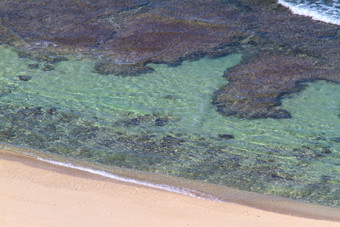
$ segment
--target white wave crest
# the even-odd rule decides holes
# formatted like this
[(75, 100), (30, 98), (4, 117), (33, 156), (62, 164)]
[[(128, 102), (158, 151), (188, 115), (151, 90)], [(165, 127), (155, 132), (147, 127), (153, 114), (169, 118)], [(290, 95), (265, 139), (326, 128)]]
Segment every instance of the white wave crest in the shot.
[(201, 199), (207, 199), (215, 201), (221, 201), (219, 202), (223, 201), (219, 199), (218, 198), (208, 194), (197, 191), (192, 189), (181, 187), (172, 186), (164, 184), (155, 184), (150, 182), (135, 180), (136, 179), (122, 177), (111, 173), (100, 170), (97, 170), (85, 167), (79, 166), (77, 166), (71, 163), (68, 163), (62, 162), (46, 159), (40, 157), (36, 157), (38, 160), (56, 165), (79, 170), (102, 176), (119, 181), (148, 187), (176, 193), (185, 195)]
[(340, 25), (340, 9), (336, 8), (340, 5), (336, 3), (334, 3), (334, 7), (332, 7), (320, 4), (316, 5), (314, 4), (298, 3), (294, 3), (288, 2), (284, 0), (278, 0), (278, 3), (285, 7), (289, 8), (294, 14), (311, 17), (312, 19), (338, 25)]

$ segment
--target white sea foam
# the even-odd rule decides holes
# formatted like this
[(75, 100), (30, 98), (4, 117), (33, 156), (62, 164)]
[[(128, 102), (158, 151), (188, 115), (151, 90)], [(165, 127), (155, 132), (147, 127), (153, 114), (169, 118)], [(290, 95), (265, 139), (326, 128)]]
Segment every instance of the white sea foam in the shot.
[(219, 202), (223, 201), (219, 199), (218, 198), (208, 194), (197, 191), (192, 189), (181, 187), (172, 186), (164, 184), (155, 184), (150, 182), (142, 181), (130, 178), (123, 177), (104, 171), (75, 165), (71, 163), (68, 163), (57, 161), (46, 159), (40, 157), (36, 157), (38, 160), (50, 163), (56, 165), (79, 170), (91, 173), (92, 174), (98, 175), (123, 182), (130, 183), (138, 185), (145, 186), (166, 191), (177, 193), (197, 198), (202, 199), (207, 199), (215, 201), (221, 201)]
[(312, 4), (300, 1), (296, 2), (293, 2), (285, 0), (278, 0), (278, 3), (288, 8), (295, 14), (311, 17), (312, 17), (312, 19), (338, 25), (340, 25), (340, 4), (335, 2), (334, 1), (333, 7), (325, 5), (320, 2)]

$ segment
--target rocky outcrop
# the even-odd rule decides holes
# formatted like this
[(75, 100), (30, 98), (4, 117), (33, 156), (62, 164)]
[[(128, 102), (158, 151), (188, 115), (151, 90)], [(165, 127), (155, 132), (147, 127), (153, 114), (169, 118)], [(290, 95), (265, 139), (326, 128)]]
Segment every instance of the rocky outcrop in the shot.
[(289, 118), (292, 116), (285, 110), (277, 108), (281, 103), (282, 96), (291, 93), (299, 91), (304, 88), (303, 82), (325, 79), (335, 82), (340, 82), (340, 78), (329, 76), (336, 74), (331, 69), (318, 64), (315, 60), (293, 56), (266, 54), (263, 54), (242, 64), (236, 66), (226, 71), (225, 76), (229, 83), (216, 92), (213, 102), (217, 107), (217, 110), (224, 115), (241, 117), (250, 119), (259, 118)]
[(300, 91), (306, 86), (303, 82), (318, 80), (325, 80), (333, 82), (340, 82), (340, 67), (339, 63), (340, 55), (339, 35), (340, 27), (335, 25), (314, 21), (309, 18), (291, 14), (284, 8), (278, 7), (272, 10), (264, 10), (254, 7), (253, 11), (262, 13), (261, 17), (256, 20), (256, 24), (250, 21), (247, 25), (254, 31), (254, 35), (243, 41), (242, 45), (245, 55), (245, 60), (238, 65), (226, 71), (224, 77), (230, 82), (218, 90), (214, 95), (213, 102), (220, 113), (226, 116), (233, 116), (251, 119), (264, 118), (287, 118), (291, 117), (290, 113), (285, 110), (278, 108), (281, 104), (281, 100), (284, 95)]
[[(339, 62), (340, 54), (340, 26), (314, 21), (309, 18), (292, 14), (286, 9), (267, 0), (260, 6), (249, 0), (240, 2), (249, 7), (245, 17), (246, 27), (253, 33), (246, 39), (241, 41), (240, 45), (244, 55), (244, 60), (238, 65), (226, 71), (224, 77), (230, 82), (218, 90), (213, 97), (213, 102), (220, 113), (226, 116), (233, 116), (251, 119), (264, 118), (287, 118), (291, 117), (290, 113), (280, 108), (282, 96), (299, 91), (307, 86), (304, 82), (319, 80), (325, 80), (333, 82), (340, 82), (340, 67)], [(253, 15), (253, 20), (249, 20), (249, 15)]]
[(288, 112), (277, 108), (283, 95), (301, 90), (301, 82), (322, 79), (339, 83), (340, 71), (339, 61), (340, 57), (340, 26), (314, 21), (309, 18), (291, 14), (289, 10), (280, 6), (273, 0), (234, 0), (230, 1), (202, 0), (159, 0), (75, 1), (37, 1), (2, 0), (0, 4), (0, 43), (6, 43), (14, 46), (21, 57), (28, 57), (54, 64), (68, 55), (98, 59), (94, 69), (97, 73), (124, 76), (138, 75), (154, 71), (147, 63), (163, 63), (173, 66), (179, 65), (184, 60), (195, 60), (204, 56), (217, 57), (236, 52), (241, 52), (245, 58), (239, 65), (226, 72), (225, 76), (229, 83), (216, 92), (213, 102), (222, 115), (250, 118), (286, 118), (291, 116)]
[[(226, 47), (247, 37), (246, 32), (235, 28), (235, 23), (217, 23), (212, 20), (193, 17), (197, 13), (202, 14), (208, 5), (199, 6), (195, 3), (196, 8), (189, 4), (195, 2), (190, 1), (180, 4), (175, 1), (100, 1), (93, 3), (89, 1), (67, 1), (63, 0), (46, 2), (34, 1), (0, 1), (0, 43), (8, 43), (18, 48), (22, 56), (43, 60), (55, 55), (64, 55), (83, 56), (98, 59), (98, 63), (94, 68), (97, 73), (127, 76), (136, 75), (154, 71), (145, 65), (149, 63), (165, 63), (171, 65), (177, 65), (186, 59), (197, 59), (205, 55), (218, 56), (223, 55), (232, 51)], [(219, 14), (231, 11), (235, 14), (240, 13), (240, 9), (232, 9), (224, 8)], [(213, 7), (209, 14), (209, 18), (216, 12)], [(188, 8), (188, 12), (184, 12), (182, 7)]]

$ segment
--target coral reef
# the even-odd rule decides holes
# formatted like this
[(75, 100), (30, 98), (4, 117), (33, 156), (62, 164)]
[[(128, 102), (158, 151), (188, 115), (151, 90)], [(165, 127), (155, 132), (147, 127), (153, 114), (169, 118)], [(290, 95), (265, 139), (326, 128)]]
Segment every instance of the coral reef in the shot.
[[(220, 113), (227, 116), (231, 115), (248, 118), (286, 118), (291, 116), (287, 111), (274, 108), (280, 105), (280, 98), (285, 94), (299, 91), (301, 82), (322, 79), (339, 83), (340, 72), (339, 59), (340, 51), (339, 38), (340, 30), (339, 26), (315, 21), (309, 18), (292, 14), (273, 0), (261, 1), (256, 0), (204, 1), (155, 0), (79, 1), (34, 1), (2, 0), (0, 4), (0, 44), (8, 44), (14, 46), (21, 57), (28, 57), (55, 64), (69, 55), (98, 59), (94, 69), (97, 73), (124, 76), (138, 75), (154, 71), (147, 63), (163, 63), (173, 66), (179, 65), (183, 60), (195, 60), (203, 56), (218, 57), (234, 52), (243, 52), (244, 61), (224, 74), (229, 83), (216, 92), (213, 101)], [(53, 70), (52, 66), (41, 70)]]
[[(145, 1), (99, 1), (94, 4), (90, 1), (62, 1), (43, 2), (37, 1), (4, 1), (0, 2), (0, 43), (9, 43), (17, 47), (20, 51), (21, 56), (50, 61), (51, 56), (58, 55), (68, 55), (92, 57), (100, 60), (94, 70), (102, 74), (129, 75), (134, 75), (153, 71), (150, 67), (144, 66), (148, 63), (165, 63), (171, 65), (177, 65), (185, 59), (196, 59), (207, 54), (214, 55), (221, 55), (227, 52), (226, 44), (231, 44), (247, 37), (246, 33), (241, 30), (234, 29), (234, 25), (225, 23), (217, 23), (210, 21), (188, 19), (194, 14), (203, 10), (202, 6), (193, 10), (191, 4), (183, 4), (193, 12), (180, 14), (184, 17), (173, 14), (183, 5), (168, 1), (155, 2)], [(168, 6), (169, 2), (174, 7), (174, 13)], [(203, 7), (209, 7), (205, 3)], [(215, 13), (213, 9), (210, 13)]]
[(230, 82), (216, 93), (213, 102), (217, 107), (218, 111), (227, 116), (233, 115), (245, 118), (263, 118), (267, 117), (276, 118), (288, 118), (292, 116), (285, 110), (274, 108), (282, 104), (280, 100), (283, 95), (299, 91), (304, 88), (302, 82), (318, 80), (322, 79), (326, 80), (330, 80), (334, 82), (340, 82), (340, 78), (332, 78), (333, 73), (331, 69), (321, 65), (311, 59), (292, 56), (267, 54), (263, 55), (235, 67), (225, 72), (225, 77)]

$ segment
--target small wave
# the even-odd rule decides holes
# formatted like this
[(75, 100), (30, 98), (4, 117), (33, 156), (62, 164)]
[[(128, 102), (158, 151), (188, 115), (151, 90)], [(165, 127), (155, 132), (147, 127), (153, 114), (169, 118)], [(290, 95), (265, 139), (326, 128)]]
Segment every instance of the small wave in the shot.
[(332, 6), (327, 5), (322, 3), (323, 2), (318, 1), (315, 3), (309, 3), (302, 1), (295, 2), (283, 0), (278, 0), (278, 3), (288, 8), (295, 14), (311, 17), (312, 19), (338, 25), (340, 25), (340, 4), (334, 2)]
[(102, 176), (119, 181), (148, 187), (176, 193), (185, 195), (201, 199), (207, 199), (220, 202), (223, 201), (217, 198), (217, 197), (191, 189), (182, 187), (178, 187), (164, 184), (156, 184), (149, 182), (136, 180), (136, 179), (122, 177), (105, 171), (92, 169), (90, 168), (74, 165), (74, 164), (57, 161), (46, 159), (40, 157), (36, 157), (38, 160), (56, 165), (79, 170)]

